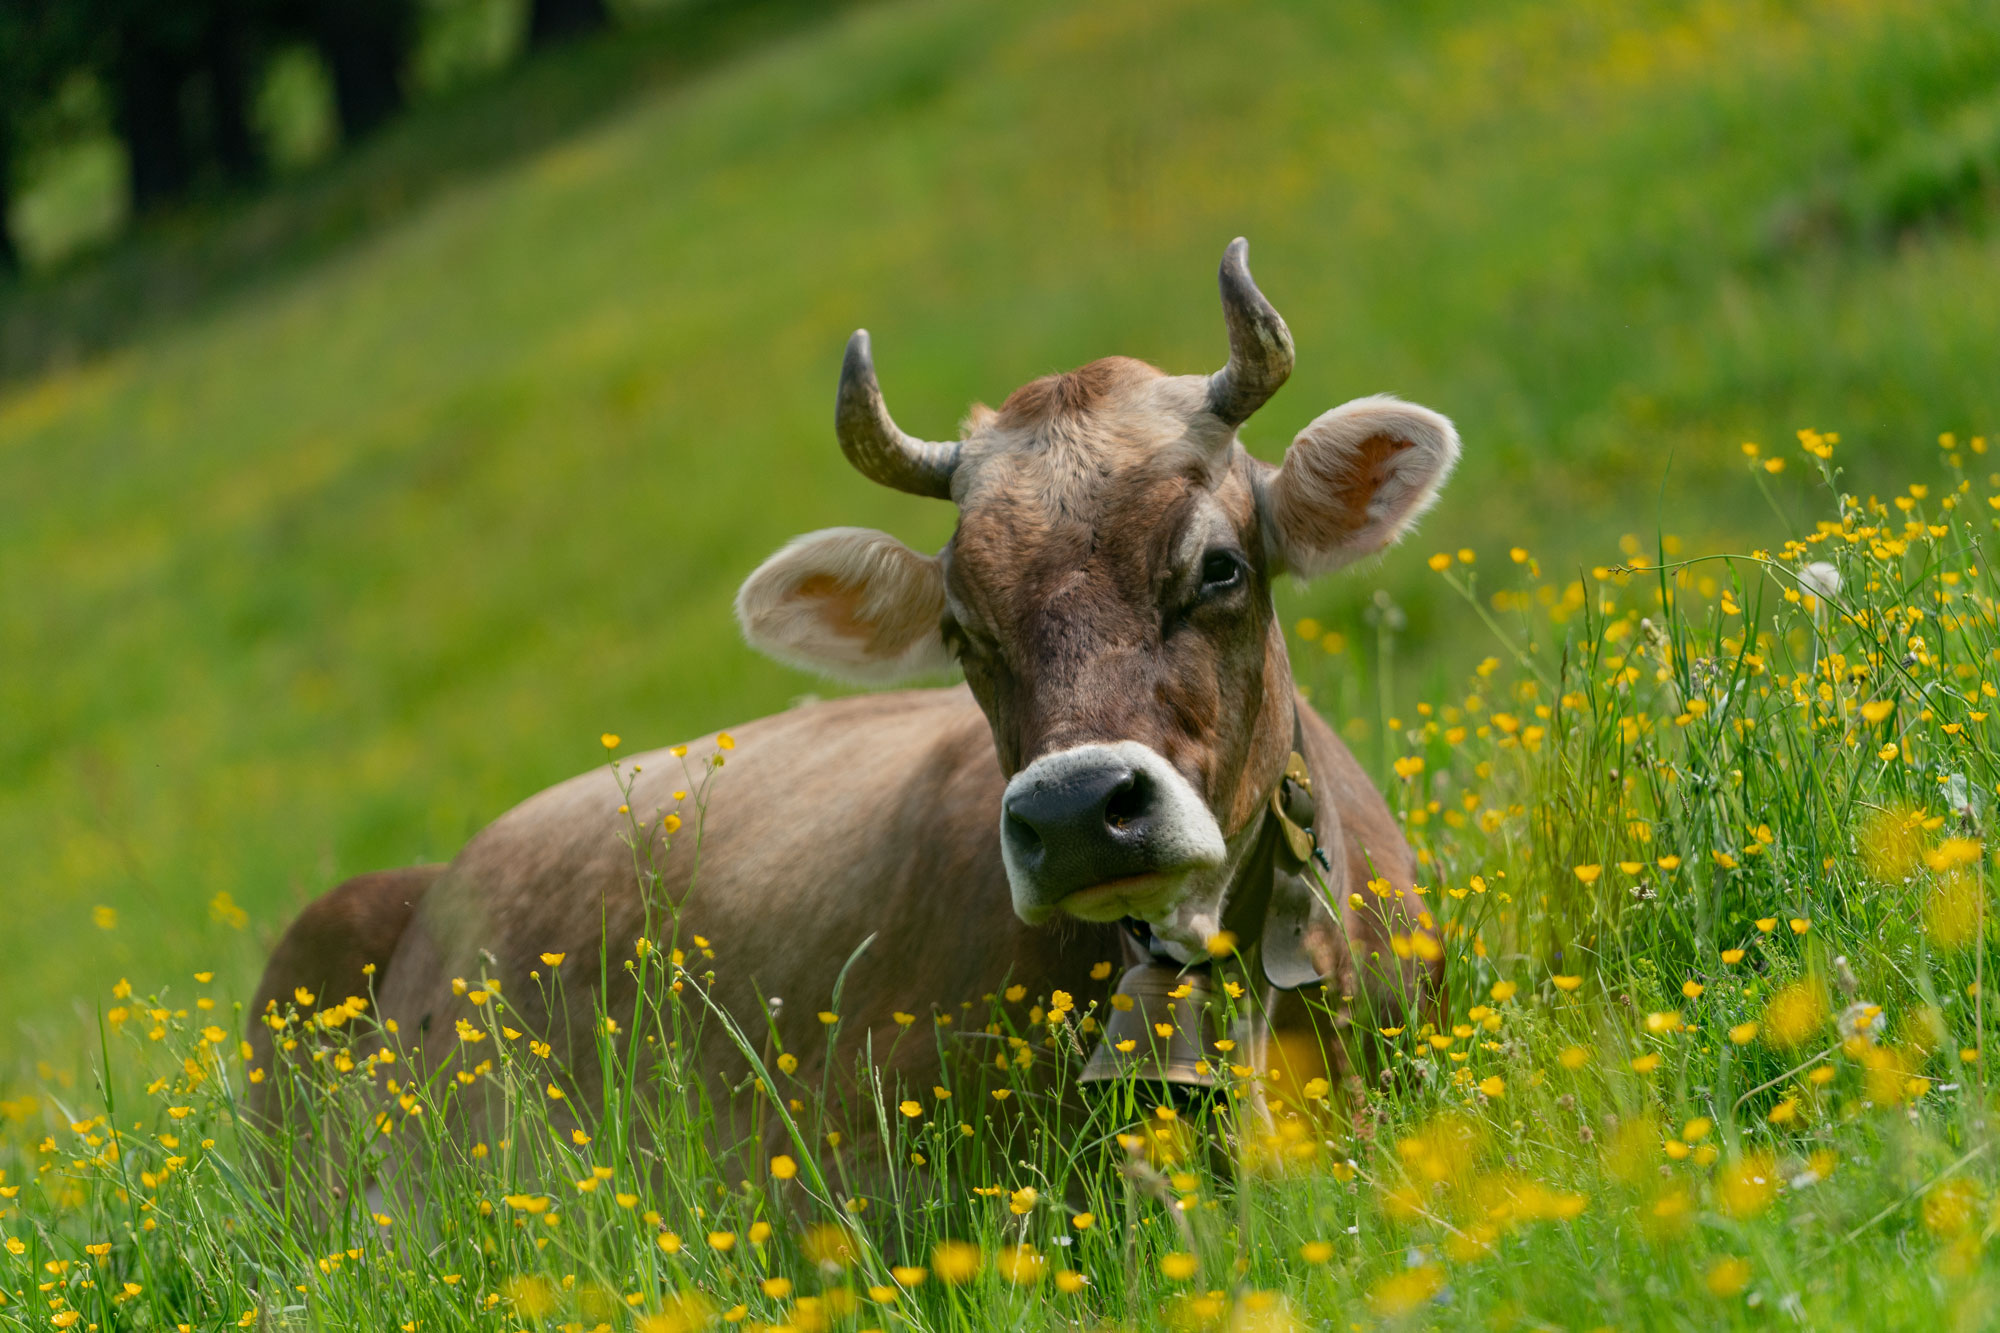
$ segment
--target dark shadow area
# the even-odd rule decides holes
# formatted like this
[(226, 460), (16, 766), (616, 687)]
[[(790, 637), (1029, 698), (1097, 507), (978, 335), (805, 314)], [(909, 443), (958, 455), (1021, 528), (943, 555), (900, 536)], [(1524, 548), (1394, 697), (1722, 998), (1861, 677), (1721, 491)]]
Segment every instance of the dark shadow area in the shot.
[(0, 384), (18, 382), (104, 354), (160, 328), (300, 271), (420, 210), (429, 200), (566, 139), (645, 95), (697, 80), (750, 51), (808, 30), (850, 7), (841, 0), (698, 0), (683, 10), (640, 24), (565, 44), (475, 86), (421, 105), (355, 149), (294, 178), (256, 190), (224, 191), (143, 219), (110, 245), (10, 283), (0, 279)]

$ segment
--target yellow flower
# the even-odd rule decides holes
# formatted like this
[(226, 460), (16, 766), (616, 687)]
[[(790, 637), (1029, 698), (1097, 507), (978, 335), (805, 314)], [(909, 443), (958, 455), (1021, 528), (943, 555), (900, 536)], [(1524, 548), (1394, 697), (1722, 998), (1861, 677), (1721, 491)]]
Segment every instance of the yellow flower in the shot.
[(914, 1119), (922, 1116), (922, 1107), (916, 1100), (903, 1100), (897, 1109), (906, 1117)]
[(773, 1276), (763, 1280), (760, 1285), (764, 1295), (775, 1300), (781, 1300), (790, 1295), (793, 1288), (791, 1280), (782, 1276)]
[(715, 1251), (725, 1253), (730, 1251), (734, 1248), (737, 1238), (733, 1232), (725, 1231), (714, 1231), (708, 1233), (706, 1238), (709, 1246)]
[(1424, 772), (1425, 762), (1421, 756), (1406, 756), (1395, 759), (1392, 764), (1397, 777), (1406, 780), (1414, 777)]
[(118, 923), (118, 912), (113, 908), (108, 906), (100, 905), (92, 908), (92, 916), (94, 923), (98, 928), (108, 931), (114, 929)]
[(1595, 883), (1601, 873), (1601, 866), (1596, 864), (1573, 866), (1573, 872), (1577, 879), (1587, 886)]
[(619, 746), (621, 739), (619, 734), (607, 732), (601, 735), (600, 740), (602, 746), (607, 750), (614, 750)]
[(1886, 761), (1894, 760), (1900, 752), (1898, 744), (1894, 742), (1890, 742), (1883, 745), (1877, 752), (1877, 758)]
[(1977, 1219), (1981, 1197), (1979, 1186), (1972, 1180), (1957, 1178), (1939, 1184), (1927, 1193), (1922, 1203), (1922, 1218), (1927, 1229), (1941, 1237), (1956, 1236), (1971, 1227)]
[(1390, 1274), (1376, 1283), (1370, 1293), (1371, 1306), (1382, 1316), (1392, 1318), (1414, 1311), (1435, 1296), (1443, 1285), (1442, 1268), (1436, 1264), (1426, 1264)]
[(1580, 1069), (1588, 1060), (1588, 1051), (1582, 1046), (1571, 1046), (1563, 1049), (1559, 1054), (1559, 1062), (1567, 1069), (1573, 1070)]
[(1002, 1250), (996, 1256), (996, 1271), (1007, 1280), (1016, 1285), (1027, 1286), (1039, 1281), (1046, 1267), (1046, 1259), (1030, 1245), (1023, 1244)]
[(1721, 950), (1721, 960), (1728, 965), (1733, 965), (1742, 961), (1746, 950), (1739, 948)]
[(1065, 1269), (1057, 1272), (1054, 1278), (1055, 1287), (1064, 1294), (1075, 1294), (1081, 1291), (1086, 1284), (1086, 1279), (1080, 1274), (1072, 1270)]
[(1306, 1263), (1318, 1265), (1329, 1262), (1335, 1253), (1335, 1247), (1328, 1241), (1309, 1241), (1300, 1246), (1300, 1256)]
[(1768, 934), (1773, 932), (1778, 922), (1778, 917), (1757, 919), (1755, 923), (1756, 927), (1760, 932)]
[(1682, 984), (1681, 993), (1690, 1000), (1698, 999), (1705, 992), (1705, 985), (1690, 979)]
[(566, 957), (566, 952), (544, 952), (540, 956), (542, 962), (549, 967), (558, 967)]
[(1825, 997), (1815, 982), (1795, 982), (1775, 994), (1767, 1005), (1763, 1020), (1763, 1029), (1767, 1041), (1776, 1046), (1789, 1049), (1801, 1046), (1815, 1035), (1826, 1021), (1827, 1010)]
[(1865, 721), (1871, 724), (1880, 723), (1889, 717), (1895, 709), (1895, 702), (1891, 700), (1874, 700), (1861, 705), (1860, 711)]
[(1032, 1212), (1039, 1197), (1038, 1192), (1034, 1187), (1024, 1187), (1012, 1192), (1009, 1199), (1009, 1209), (1015, 1216), (1024, 1216)]
[(1792, 1123), (1796, 1120), (1799, 1109), (1799, 1101), (1795, 1097), (1785, 1099), (1777, 1104), (1767, 1115), (1767, 1122), (1776, 1125), (1784, 1125)]
[(1510, 999), (1516, 994), (1518, 989), (1517, 984), (1511, 981), (1499, 981), (1492, 986), (1489, 993), (1492, 1000), (1500, 1004)]
[(1086, 1211), (1075, 1213), (1070, 1219), (1072, 1227), (1079, 1231), (1088, 1231), (1095, 1225), (1096, 1220), (1091, 1212)]
[(1479, 1091), (1488, 1097), (1498, 1099), (1504, 1096), (1506, 1088), (1504, 1080), (1496, 1074), (1479, 1082), (1478, 1087)]
[(905, 1288), (913, 1288), (921, 1284), (927, 1276), (927, 1269), (920, 1266), (896, 1266), (891, 1269), (891, 1275), (898, 1284)]
[(941, 1280), (951, 1285), (959, 1285), (976, 1276), (983, 1264), (983, 1255), (977, 1246), (965, 1242), (947, 1241), (937, 1246), (933, 1251), (931, 1268)]
[(1673, 870), (1681, 864), (1681, 858), (1676, 855), (1667, 855), (1658, 859), (1657, 864), (1662, 870)]
[(1631, 1067), (1634, 1071), (1643, 1074), (1649, 1074), (1658, 1068), (1661, 1062), (1661, 1056), (1657, 1053), (1649, 1053), (1631, 1060)]
[(1109, 977), (1113, 969), (1112, 964), (1107, 961), (1101, 961), (1091, 967), (1090, 976), (1093, 980), (1103, 980)]
[(794, 1178), (798, 1171), (798, 1165), (789, 1155), (777, 1155), (772, 1158), (770, 1164), (770, 1171), (773, 1177), (780, 1180), (789, 1180)]
[(1731, 1027), (1728, 1034), (1732, 1043), (1739, 1045), (1745, 1045), (1754, 1040), (1758, 1034), (1761, 1026), (1755, 1021), (1748, 1021)]
[(824, 1025), (829, 1026), (836, 1024), (839, 1020), (839, 1016), (835, 1013), (831, 1011), (819, 1011), (817, 1016), (819, 1021)]
[(795, 1073), (799, 1065), (797, 1057), (791, 1053), (787, 1052), (779, 1054), (776, 1062), (780, 1071), (788, 1075)]
[(1198, 1270), (1198, 1262), (1194, 1255), (1184, 1252), (1175, 1252), (1164, 1255), (1160, 1261), (1160, 1270), (1163, 1276), (1173, 1281), (1185, 1281), (1193, 1277)]
[(1789, 925), (1794, 934), (1802, 935), (1808, 932), (1811, 924), (1809, 919), (1795, 917), (1789, 920)]
[(717, 733), (716, 742), (719, 749), (729, 751), (735, 748), (736, 743), (730, 733), (725, 731)]
[(1739, 1219), (1752, 1217), (1763, 1211), (1775, 1197), (1777, 1176), (1775, 1162), (1769, 1154), (1759, 1152), (1733, 1162), (1718, 1175), (1716, 1182), (1717, 1199), (1726, 1213)]
[(1751, 1276), (1751, 1267), (1747, 1260), (1734, 1257), (1721, 1257), (1712, 1264), (1705, 1277), (1705, 1284), (1710, 1293), (1720, 1299), (1729, 1299), (1740, 1295), (1748, 1286)]
[(1439, 552), (1432, 555), (1427, 561), (1429, 568), (1436, 572), (1443, 572), (1451, 567), (1452, 561), (1450, 554)]
[(1560, 990), (1567, 992), (1573, 992), (1579, 989), (1582, 984), (1583, 978), (1579, 975), (1556, 975), (1552, 977), (1553, 984)]

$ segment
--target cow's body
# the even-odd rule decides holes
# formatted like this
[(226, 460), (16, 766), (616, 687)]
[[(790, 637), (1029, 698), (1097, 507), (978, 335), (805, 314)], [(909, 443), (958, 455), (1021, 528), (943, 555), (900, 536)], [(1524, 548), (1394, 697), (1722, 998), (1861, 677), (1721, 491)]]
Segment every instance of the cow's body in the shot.
[[(460, 1022), (477, 1017), (466, 988), (497, 980), (516, 1029), (549, 1040), (578, 1102), (596, 1098), (600, 1015), (632, 1012), (634, 942), (677, 942), (716, 1001), (762, 1044), (769, 1000), (780, 998), (775, 1035), (814, 1084), (837, 977), (865, 940), (842, 989), (833, 1073), (865, 1052), (919, 1086), (938, 1071), (930, 1019), (1014, 983), (1036, 998), (1062, 988), (1086, 1004), (1109, 988), (1092, 970), (1120, 953), (1119, 919), (1141, 925), (1123, 945), (1141, 969), (1183, 970), (1241, 946), (1245, 978), (1324, 979), (1327, 996), (1397, 1017), (1437, 997), (1443, 955), (1411, 879), (1411, 854), (1384, 803), (1327, 725), (1299, 702), (1269, 589), (1279, 575), (1314, 576), (1381, 550), (1414, 523), (1457, 458), (1457, 435), (1437, 413), (1389, 398), (1358, 399), (1321, 415), (1300, 432), (1277, 469), (1245, 453), (1235, 432), (1291, 371), (1291, 335), (1252, 281), (1238, 240), (1220, 272), (1231, 360), (1212, 376), (1176, 376), (1115, 356), (1022, 386), (997, 411), (975, 407), (958, 442), (930, 443), (903, 434), (884, 406), (864, 331), (850, 339), (835, 419), (843, 451), (875, 481), (956, 504), (960, 523), (945, 550), (926, 557), (881, 532), (833, 528), (793, 541), (749, 577), (736, 608), (747, 638), (774, 658), (877, 684), (957, 666), (967, 686), (815, 703), (740, 728), (698, 821), (692, 799), (717, 740), (636, 757), (629, 800), (605, 769), (550, 789), (497, 820), (446, 867), (351, 884), (309, 911), (273, 959), (258, 1006), (287, 1003), (302, 976), (349, 980), (372, 962), (378, 1018), (433, 1071), (460, 1054)], [(695, 1065), (717, 1090), (743, 1085), (744, 1061), (717, 1024), (709, 1023)], [(1327, 880), (1315, 889), (1287, 806), (1310, 804)], [(654, 851), (660, 891), (649, 904), (640, 867)], [(1312, 795), (1287, 785), (1302, 749)], [(670, 849), (658, 845), (664, 815), (680, 818)], [(488, 1115), (474, 1090), (463, 1116)]]
[[(741, 726), (711, 787), (698, 855), (693, 800), (673, 801), (715, 749), (713, 736), (690, 744), (685, 762), (664, 749), (634, 756), (630, 808), (657, 833), (656, 811), (681, 809), (684, 823), (656, 864), (688, 951), (696, 934), (712, 943), (715, 998), (753, 1027), (771, 996), (784, 1000), (776, 1021), (784, 1048), (801, 1056), (800, 1080), (816, 1086), (826, 1041), (819, 1019), (845, 961), (872, 935), (845, 983), (840, 1049), (848, 1075), (865, 1039), (910, 1086), (927, 1087), (939, 1070), (933, 1018), (1017, 982), (1034, 998), (1065, 988), (1086, 1003), (1109, 992), (1092, 968), (1120, 957), (1115, 927), (1062, 918), (1031, 928), (1012, 912), (998, 846), (998, 815), (1004, 783), (984, 716), (963, 686), (815, 702)], [(362, 964), (376, 963), (377, 1018), (395, 1021), (404, 1045), (443, 1068), (458, 1044), (456, 1021), (481, 1017), (452, 981), (497, 978), (521, 1028), (550, 1039), (580, 1089), (596, 1085), (595, 995), (602, 953), (611, 961), (604, 1008), (630, 1013), (633, 983), (621, 966), (648, 925), (622, 792), (606, 766), (528, 799), (476, 836), (450, 865), (359, 877), (308, 909), (273, 959), (257, 1008), (307, 985), (324, 1004), (370, 989)], [(1405, 891), (1412, 885), (1409, 852), (1386, 807), (1336, 735), (1301, 703), (1309, 762), (1319, 780), (1317, 827), (1338, 871), (1332, 885), (1344, 898), (1376, 873)], [(740, 1081), (745, 1065), (718, 1025), (710, 1024), (699, 1062), (721, 1088)], [(1349, 911), (1348, 933), (1359, 953), (1390, 955), (1378, 917)], [(1339, 941), (1326, 940), (1329, 988), (1358, 984)], [(553, 1015), (544, 1000), (558, 971), (569, 1005)], [(921, 1016), (922, 1025), (898, 1039), (897, 1011)], [(664, 903), (653, 908), (652, 939), (669, 931)], [(259, 1024), (252, 1033), (267, 1061), (269, 1031)], [(1392, 1011), (1404, 998), (1385, 991), (1378, 1001)], [(566, 955), (557, 969), (542, 962), (543, 952)]]

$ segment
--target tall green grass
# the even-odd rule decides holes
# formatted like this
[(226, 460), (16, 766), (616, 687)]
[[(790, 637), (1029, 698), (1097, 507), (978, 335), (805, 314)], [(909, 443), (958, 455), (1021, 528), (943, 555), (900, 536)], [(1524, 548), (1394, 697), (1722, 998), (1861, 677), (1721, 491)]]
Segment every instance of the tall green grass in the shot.
[[(1803, 430), (1799, 447), (1740, 453), (1746, 493), (1799, 472), (1816, 478), (1809, 524), (1755, 552), (1712, 555), (1669, 534), (1569, 579), (1527, 547), (1441, 551), (1427, 562), (1493, 651), (1450, 693), (1384, 701), (1396, 812), (1420, 854), (1425, 930), (1390, 947), (1445, 954), (1449, 1010), (1441, 1026), (1371, 1031), (1372, 1063), (1324, 1071), (1296, 1044), (1261, 1066), (1215, 1048), (1224, 1094), (1205, 1106), (1166, 1106), (1142, 1084), (1083, 1099), (1073, 1082), (1112, 983), (1067, 995), (946, 996), (885, 1039), (936, 1042), (949, 1060), (937, 1087), (885, 1085), (824, 996), (831, 1067), (857, 1077), (807, 1082), (751, 1015), (724, 1015), (706, 997), (715, 961), (664, 912), (638, 941), (606, 941), (604, 962), (640, 978), (633, 1011), (599, 1015), (602, 1085), (580, 1090), (487, 981), (453, 1060), (414, 1070), (362, 997), (300, 996), (283, 1014), (245, 1015), (216, 976), (155, 968), (97, 993), (102, 1047), (73, 1084), (55, 1070), (8, 1101), (0, 1151), (0, 1327), (185, 1327), (1057, 1329), (1984, 1327), (1996, 1297), (1989, 1245), (2000, 1230), (1987, 1015), (2000, 586), (1984, 549), (2000, 528), (2000, 450), (1948, 436), (1923, 481), (1882, 500), (1848, 484), (1843, 441)], [(300, 1153), (301, 1131), (266, 1140), (240, 1113), (250, 1083), (276, 1078), (316, 1142), (347, 1142), (332, 1178), (270, 1196), (253, 1183), (259, 1155)], [(1301, 621), (1294, 650), (1323, 697), (1374, 645)], [(756, 1078), (723, 1090), (682, 1057), (712, 1024), (730, 1024)], [(781, 1151), (717, 1141), (731, 1113), (783, 1124)], [(237, 1033), (259, 1020), (297, 1044), (287, 1061), (254, 1066)], [(459, 1098), (507, 1106), (484, 1139), (453, 1131)]]

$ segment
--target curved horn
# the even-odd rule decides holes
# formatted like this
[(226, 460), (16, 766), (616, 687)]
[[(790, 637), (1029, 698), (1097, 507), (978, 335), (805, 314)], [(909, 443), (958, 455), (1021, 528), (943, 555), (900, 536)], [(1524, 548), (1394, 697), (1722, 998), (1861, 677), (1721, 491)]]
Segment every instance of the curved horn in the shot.
[(1240, 425), (1278, 390), (1289, 376), (1295, 360), (1291, 336), (1284, 321), (1256, 287), (1247, 264), (1247, 241), (1239, 236), (1227, 248), (1220, 267), (1220, 287), (1231, 351), (1227, 365), (1209, 379), (1208, 411), (1232, 427)]
[(899, 431), (886, 409), (873, 366), (868, 331), (856, 330), (847, 344), (837, 399), (836, 430), (843, 453), (862, 474), (879, 483), (909, 493), (934, 498), (950, 498), (951, 477), (959, 456), (960, 445), (925, 442)]

